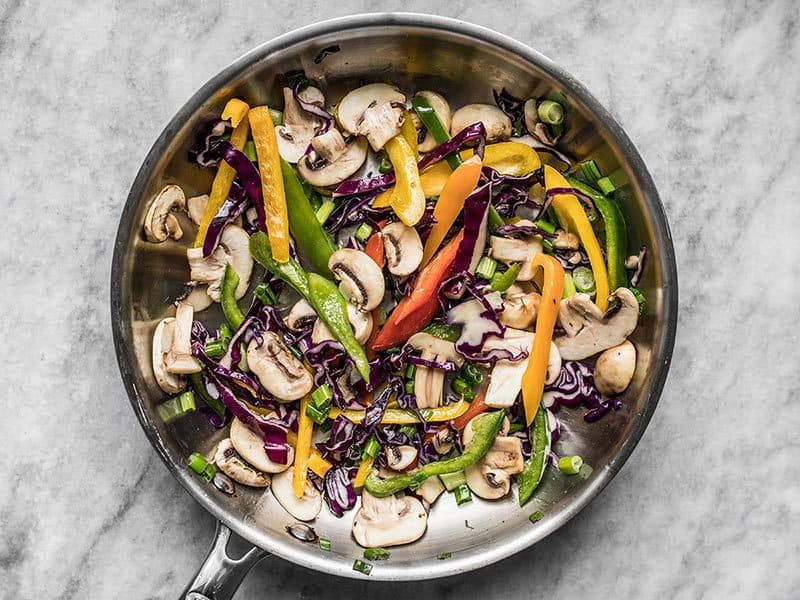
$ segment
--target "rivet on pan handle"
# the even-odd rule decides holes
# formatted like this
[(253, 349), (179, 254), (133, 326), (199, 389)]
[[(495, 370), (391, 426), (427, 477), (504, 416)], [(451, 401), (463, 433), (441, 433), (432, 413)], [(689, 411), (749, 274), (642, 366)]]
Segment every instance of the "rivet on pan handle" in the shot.
[(231, 530), (219, 520), (216, 529), (215, 538), (206, 558), (191, 582), (180, 597), (183, 600), (230, 600), (251, 568), (262, 559), (269, 556), (268, 552), (256, 547), (251, 548), (245, 555), (238, 559), (231, 558), (226, 551), (231, 534)]

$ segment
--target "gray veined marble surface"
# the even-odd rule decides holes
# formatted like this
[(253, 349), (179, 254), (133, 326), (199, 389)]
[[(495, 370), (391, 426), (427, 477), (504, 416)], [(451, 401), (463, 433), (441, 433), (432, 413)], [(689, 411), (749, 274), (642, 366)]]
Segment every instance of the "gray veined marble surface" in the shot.
[(397, 585), (336, 580), (275, 559), (265, 561), (247, 577), (238, 598), (351, 598), (362, 594), (436, 598), (797, 598), (800, 590), (800, 402), (798, 336), (800, 140), (800, 10), (796, 2), (548, 2), (507, 0), (501, 3), (390, 1), (200, 3), (152, 2), (77, 3), (0, 0), (0, 103), (3, 137), (0, 146), (0, 311), (0, 388), (2, 392), (0, 484), (0, 598), (176, 598), (210, 543), (214, 522), (178, 486), (150, 448), (128, 405), (112, 352), (108, 303), (112, 241), (125, 196), (143, 156), (168, 119), (200, 85), (244, 51), (280, 33), (326, 17), (377, 10), (432, 11), (486, 25), (530, 44), (573, 72), (609, 108), (637, 144), (660, 189), (675, 237), (681, 288), (680, 325), (671, 374), (650, 428), (623, 471), (594, 503), (555, 535), (509, 560), (462, 578)]

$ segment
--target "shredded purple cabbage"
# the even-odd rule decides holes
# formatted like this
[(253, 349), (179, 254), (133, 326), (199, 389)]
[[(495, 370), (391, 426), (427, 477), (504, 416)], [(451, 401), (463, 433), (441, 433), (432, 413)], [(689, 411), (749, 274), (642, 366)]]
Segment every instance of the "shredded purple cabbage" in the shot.
[(407, 356), (406, 362), (412, 364), (429, 368), (438, 369), (447, 372), (454, 372), (458, 370), (458, 367), (451, 361), (438, 361), (427, 359), (411, 354)]
[(339, 199), (335, 208), (325, 223), (325, 229), (334, 235), (346, 227), (363, 223), (367, 223), (377, 230), (377, 223), (390, 212), (392, 208), (388, 207), (382, 209), (373, 207), (372, 203), (377, 194), (367, 194)]
[(498, 227), (495, 231), (496, 234), (512, 237), (514, 236), (529, 237), (538, 235), (544, 238), (553, 239), (557, 238), (557, 234), (552, 234), (534, 225), (528, 225), (509, 224)]
[(491, 201), (493, 183), (489, 181), (470, 194), (465, 200), (463, 212), (464, 218), (462, 238), (460, 242), (451, 268), (453, 273), (473, 273), (483, 253), (486, 241), (488, 211)]
[(323, 481), (323, 495), (329, 508), (334, 515), (338, 517), (342, 517), (345, 511), (350, 510), (355, 505), (356, 499), (356, 495), (353, 484), (353, 481), (357, 470), (352, 467), (346, 467), (342, 465), (334, 465), (326, 474)]
[(564, 361), (557, 380), (551, 385), (547, 386), (545, 390), (553, 401), (552, 410), (556, 410), (560, 406), (576, 407), (582, 405), (590, 410), (583, 417), (588, 422), (594, 422), (600, 419), (612, 409), (617, 410), (623, 405), (618, 398), (604, 399), (594, 385), (593, 373), (591, 368), (587, 365), (578, 361)]
[(403, 388), (403, 379), (395, 376), (390, 379), (385, 387), (378, 395), (374, 397), (372, 404), (366, 409), (364, 418), (361, 425), (368, 430), (372, 430), (379, 425), (387, 406), (388, 402), (392, 395), (399, 393)]
[(292, 91), (295, 100), (302, 109), (309, 114), (317, 118), (322, 122), (322, 126), (320, 130), (316, 131), (315, 135), (320, 135), (325, 133), (330, 129), (334, 122), (334, 118), (328, 111), (314, 103), (306, 102), (300, 95), (301, 90), (308, 83), (305, 81), (299, 81), (294, 87)]
[(222, 140), (222, 136), (232, 129), (231, 124), (221, 119), (213, 119), (201, 126), (197, 134), (195, 142), (190, 149), (188, 153), (188, 160), (197, 164), (202, 168), (210, 168), (218, 165), (220, 159), (219, 155), (209, 156), (209, 154), (216, 144)]
[(493, 89), (493, 94), (496, 105), (511, 119), (512, 123), (516, 123), (522, 119), (524, 114), (524, 108), (525, 100), (520, 99), (512, 95), (503, 87), (500, 93)]
[(203, 245), (203, 256), (206, 257), (210, 256), (219, 244), (224, 228), (231, 223), (244, 212), (247, 207), (248, 197), (244, 189), (237, 181), (232, 182), (230, 191), (225, 201), (209, 225)]

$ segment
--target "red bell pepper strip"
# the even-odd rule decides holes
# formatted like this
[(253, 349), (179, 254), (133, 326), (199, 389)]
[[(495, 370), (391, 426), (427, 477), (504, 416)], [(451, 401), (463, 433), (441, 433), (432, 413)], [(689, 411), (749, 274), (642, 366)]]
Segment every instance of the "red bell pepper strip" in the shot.
[(463, 430), (472, 418), (490, 409), (490, 408), (485, 402), (485, 390), (479, 392), (471, 403), (467, 411), (453, 421), (453, 425), (456, 430)]

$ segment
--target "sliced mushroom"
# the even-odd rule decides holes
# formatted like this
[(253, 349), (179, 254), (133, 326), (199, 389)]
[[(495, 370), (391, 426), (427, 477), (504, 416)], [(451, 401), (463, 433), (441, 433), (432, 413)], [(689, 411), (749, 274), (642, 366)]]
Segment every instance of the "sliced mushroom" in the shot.
[(347, 145), (345, 152), (334, 162), (320, 161), (310, 161), (308, 156), (300, 160), (297, 164), (298, 171), (305, 181), (315, 187), (328, 187), (340, 183), (355, 173), (364, 163), (367, 156), (368, 144), (365, 139), (356, 137), (352, 139)]
[(306, 481), (303, 497), (299, 498), (295, 495), (293, 485), (294, 469), (293, 467), (273, 477), (272, 486), (272, 492), (276, 499), (289, 514), (300, 521), (311, 521), (319, 515), (322, 507), (322, 498), (321, 494), (310, 481)]
[(608, 349), (601, 353), (596, 362), (594, 373), (594, 383), (600, 393), (606, 396), (610, 396), (622, 393), (629, 385), (635, 372), (636, 362), (636, 349), (630, 341), (626, 340), (622, 344)]
[(179, 375), (171, 373), (166, 369), (165, 358), (172, 346), (175, 327), (175, 318), (169, 317), (160, 321), (156, 328), (153, 336), (152, 351), (152, 363), (153, 371), (156, 381), (161, 389), (167, 393), (173, 394), (182, 390), (185, 385), (185, 379)]
[(540, 120), (538, 113), (538, 99), (532, 98), (526, 101), (524, 105), (524, 119), (526, 127), (529, 133), (543, 143), (549, 146), (555, 145), (559, 138), (552, 136), (550, 128)]
[(327, 132), (318, 135), (312, 138), (311, 144), (315, 152), (323, 159), (329, 163), (334, 163), (346, 153), (347, 149), (347, 144), (340, 131), (333, 126)]
[(204, 310), (214, 303), (213, 299), (208, 294), (206, 285), (192, 285), (189, 294), (182, 299), (182, 301), (192, 306), (195, 313), (200, 312)]
[[(451, 126), (451, 109), (447, 100), (441, 95), (432, 91), (420, 91), (414, 95), (426, 99), (446, 131), (449, 131)], [(439, 144), (430, 132), (427, 131), (424, 139), (418, 146), (419, 151), (424, 152), (429, 152)]]
[(209, 199), (208, 195), (204, 194), (190, 198), (186, 201), (188, 214), (191, 220), (195, 225), (199, 225), (201, 221)]
[(415, 491), (416, 494), (421, 497), (428, 506), (431, 506), (446, 489), (439, 477), (436, 476), (427, 478)]
[(455, 435), (452, 429), (448, 427), (442, 427), (433, 435), (433, 444), (434, 448), (438, 454), (443, 455), (448, 453), (452, 450), (455, 440)]
[(344, 130), (350, 134), (367, 136), (370, 144), (376, 151), (382, 148), (386, 141), (399, 133), (402, 122), (403, 107), (406, 101), (405, 96), (394, 87), (383, 83), (373, 83), (355, 89), (348, 93), (338, 104), (336, 112), (338, 121)]
[(513, 284), (503, 295), (503, 310), (499, 315), (500, 321), (503, 325), (517, 329), (526, 329), (532, 325), (535, 319), (541, 299), (541, 295), (536, 292), (525, 290), (521, 285)]
[(247, 363), (249, 368), (257, 377), (266, 390), (280, 402), (290, 402), (301, 398), (310, 392), (313, 387), (313, 377), (300, 360), (292, 353), (278, 334), (274, 332), (264, 332), (261, 337), (261, 344), (257, 338), (250, 341), (247, 350)]
[(418, 451), (415, 447), (408, 445), (401, 445), (399, 446), (386, 446), (384, 451), (386, 459), (386, 463), (387, 467), (395, 471), (405, 471), (414, 464), (418, 455)]
[(285, 464), (273, 462), (267, 454), (264, 445), (264, 441), (261, 436), (254, 432), (238, 419), (233, 418), (230, 428), (230, 441), (237, 453), (248, 463), (256, 469), (262, 472), (271, 474), (283, 472), (290, 467), (294, 459), (294, 449), (289, 445), (287, 460)]
[(425, 532), (427, 525), (427, 513), (419, 500), (411, 496), (406, 496), (399, 498), (393, 495), (382, 498), (374, 497), (365, 490), (362, 493), (362, 506), (356, 514), (353, 521), (352, 532), (357, 543), (363, 547), (389, 547), (413, 542), (420, 538)]
[[(297, 163), (304, 155), (315, 134), (320, 123), (317, 118), (303, 110), (295, 98), (291, 88), (285, 86), (283, 90), (284, 102), (283, 123), (275, 127), (276, 136), (279, 153), (283, 159), (290, 163)], [(309, 85), (300, 94), (304, 101), (315, 102), (324, 105), (324, 97), (321, 91)]]
[[(519, 274), (517, 276), (517, 281), (529, 281), (533, 278), (534, 272), (532, 264), (534, 255), (542, 251), (542, 241), (540, 236), (532, 236), (525, 239), (513, 239), (497, 236), (490, 236), (490, 255), (497, 260), (506, 264), (517, 263), (521, 263)], [(526, 224), (530, 222), (527, 221), (520, 221), (521, 224)]]
[(233, 480), (244, 485), (261, 488), (268, 487), (270, 483), (270, 479), (269, 475), (259, 471), (249, 464), (245, 462), (235, 449), (230, 439), (226, 439), (219, 443), (213, 460), (220, 469)]
[(609, 296), (609, 300), (616, 300), (616, 304), (603, 315), (587, 294), (578, 293), (561, 302), (559, 309), (559, 323), (567, 335), (556, 337), (554, 341), (563, 359), (572, 360), (580, 360), (621, 344), (634, 330), (638, 322), (638, 301), (629, 289), (620, 287)]
[(220, 302), (221, 284), (226, 266), (229, 262), (240, 279), (235, 295), (237, 299), (243, 297), (248, 290), (253, 267), (253, 259), (249, 250), (249, 236), (245, 230), (232, 224), (224, 228), (218, 247), (207, 257), (203, 257), (202, 248), (187, 248), (187, 256), (191, 272), (191, 278), (193, 282), (208, 284), (207, 293), (215, 302)]
[(304, 299), (300, 299), (295, 303), (285, 319), (286, 326), (294, 332), (298, 332), (312, 325), (317, 320), (317, 316), (316, 312), (310, 304)]
[(385, 281), (380, 267), (364, 252), (349, 248), (342, 248), (333, 253), (329, 261), (328, 266), (339, 282), (339, 288), (345, 297), (362, 311), (369, 311), (380, 305), (385, 293)]
[(560, 229), (556, 231), (556, 238), (552, 241), (553, 245), (556, 249), (569, 250), (579, 250), (579, 239), (576, 234)]
[(193, 320), (193, 308), (189, 303), (182, 302), (178, 304), (174, 325), (172, 344), (164, 360), (167, 372), (179, 374), (188, 374), (200, 372), (202, 367), (197, 360), (193, 357), (191, 349), (191, 331)]
[[(418, 365), (415, 371), (415, 398), (418, 408), (434, 408), (440, 406), (443, 400), (444, 378), (444, 370), (436, 369)], [(459, 367), (463, 364), (463, 357), (456, 351), (453, 343), (436, 337), (424, 332), (419, 332), (410, 337), (407, 343), (416, 349), (421, 351), (421, 359), (442, 362), (446, 361), (453, 362)]]
[(160, 243), (170, 237), (175, 240), (182, 238), (183, 232), (175, 215), (171, 212), (176, 209), (185, 209), (186, 201), (183, 190), (178, 185), (167, 185), (158, 193), (152, 202), (145, 216), (144, 229), (146, 239), (151, 242)]
[(406, 225), (400, 221), (396, 221), (385, 226), (381, 231), (381, 236), (387, 261), (387, 266), (391, 274), (402, 277), (408, 276), (418, 268), (421, 262), (423, 254), (423, 245), (416, 229)]
[(482, 122), (486, 130), (486, 142), (491, 143), (508, 139), (512, 132), (512, 124), (510, 118), (496, 106), (487, 104), (469, 104), (459, 109), (453, 113), (450, 129), (451, 135), (454, 136), (462, 130), (475, 123)]
[[(368, 340), (373, 328), (373, 321), (371, 313), (359, 310), (355, 305), (348, 303), (347, 310), (348, 318), (353, 330), (355, 338), (360, 344), (364, 344)], [(314, 323), (311, 340), (313, 344), (318, 344), (327, 340), (337, 340), (322, 319), (317, 319)]]
[(516, 437), (498, 435), (489, 451), (483, 458), (465, 470), (465, 474), (468, 486), (478, 496), (485, 499), (499, 499), (510, 492), (510, 475), (521, 473), (524, 467), (521, 439)]

